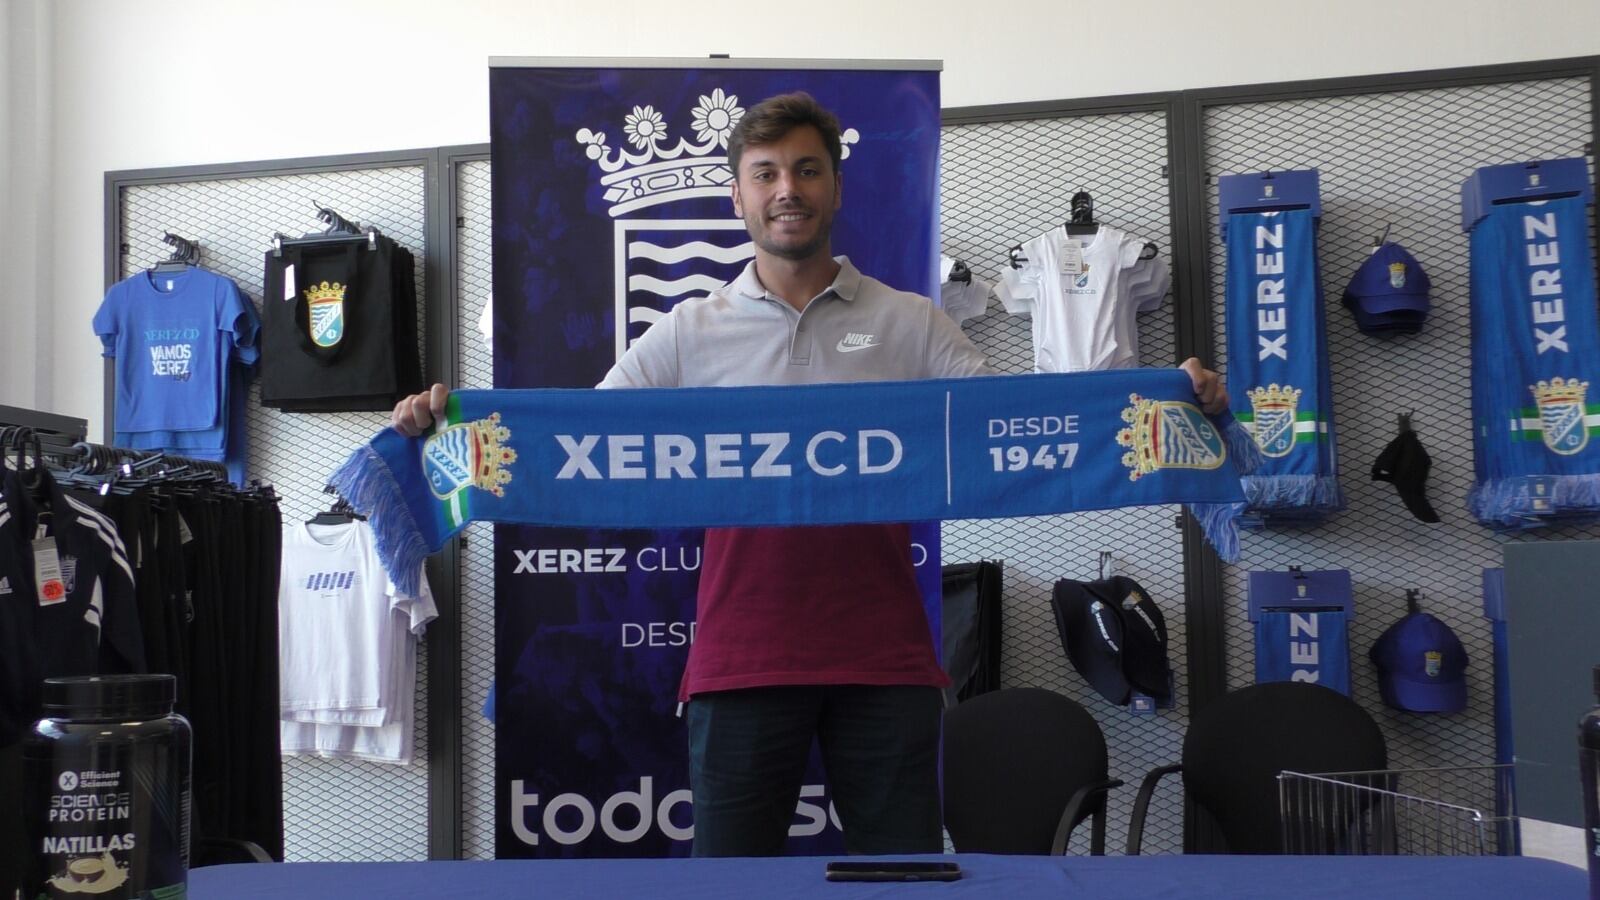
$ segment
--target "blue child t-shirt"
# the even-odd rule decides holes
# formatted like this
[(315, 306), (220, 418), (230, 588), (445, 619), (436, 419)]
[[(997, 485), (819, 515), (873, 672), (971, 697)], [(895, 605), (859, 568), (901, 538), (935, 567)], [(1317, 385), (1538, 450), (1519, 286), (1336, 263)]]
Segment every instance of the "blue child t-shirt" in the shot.
[(94, 330), (102, 341), (105, 356), (116, 358), (115, 432), (198, 431), (226, 428), (225, 380), (230, 357), (249, 363), (255, 362), (258, 318), (230, 279), (196, 267), (181, 273), (140, 272), (111, 287), (93, 320)]

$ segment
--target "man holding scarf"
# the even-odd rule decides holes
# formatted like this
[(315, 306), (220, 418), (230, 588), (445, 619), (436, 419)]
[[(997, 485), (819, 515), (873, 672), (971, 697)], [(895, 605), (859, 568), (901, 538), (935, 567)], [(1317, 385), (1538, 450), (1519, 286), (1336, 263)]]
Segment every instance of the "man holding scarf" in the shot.
[[(949, 681), (938, 665), (912, 563), (909, 525), (903, 524), (707, 529), (697, 603), (697, 630), (679, 692), (687, 705), (696, 856), (757, 856), (779, 854), (793, 817), (812, 740), (819, 740), (848, 850), (868, 854), (938, 852), (943, 848), (937, 766), (942, 694)], [(755, 258), (737, 279), (703, 298), (683, 302), (650, 328), (616, 363), (598, 387), (693, 387), (916, 380), (992, 373), (980, 351), (926, 298), (892, 289), (830, 253), (831, 224), (842, 198), (840, 129), (836, 117), (802, 92), (771, 97), (745, 113), (728, 141), (733, 203), (755, 245)], [(415, 437), (444, 414), (446, 389), (439, 385), (404, 400), (393, 411), (393, 426)], [(1191, 358), (1182, 365), (1208, 414), (1227, 408), (1227, 394), (1219, 376)]]

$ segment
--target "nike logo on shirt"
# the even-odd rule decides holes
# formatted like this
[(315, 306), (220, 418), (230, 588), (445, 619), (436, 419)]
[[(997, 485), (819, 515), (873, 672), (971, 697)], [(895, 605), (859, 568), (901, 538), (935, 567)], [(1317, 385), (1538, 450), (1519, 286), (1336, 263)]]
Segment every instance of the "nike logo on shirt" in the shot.
[(843, 353), (853, 352), (878, 346), (875, 335), (851, 332), (838, 342), (836, 349)]

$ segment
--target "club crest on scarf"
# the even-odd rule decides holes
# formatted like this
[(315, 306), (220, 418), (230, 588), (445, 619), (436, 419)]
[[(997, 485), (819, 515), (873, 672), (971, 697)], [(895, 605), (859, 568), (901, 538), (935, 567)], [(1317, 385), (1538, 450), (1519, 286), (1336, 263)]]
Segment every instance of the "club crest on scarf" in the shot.
[(511, 435), (510, 430), (500, 424), (502, 416), (497, 412), (484, 419), (450, 426), (429, 437), (424, 443), (422, 451), (424, 473), (432, 493), (441, 500), (447, 500), (469, 487), (475, 487), (499, 497), (504, 497), (504, 486), (513, 480), (508, 466), (517, 459), (516, 451), (507, 445)]
[[(614, 265), (615, 354), (619, 359), (633, 341), (681, 300), (706, 294), (733, 279), (755, 252), (740, 218), (673, 218), (671, 204), (695, 198), (729, 199), (734, 178), (726, 155), (728, 139), (744, 112), (738, 96), (718, 88), (698, 97), (682, 135), (672, 142), (675, 126), (653, 104), (637, 105), (623, 117), (622, 133), (627, 146), (611, 146), (606, 132), (581, 127), (574, 135), (589, 160), (598, 162), (601, 196), (615, 222)], [(860, 133), (847, 128), (841, 136), (843, 156), (847, 158)]]
[(308, 286), (305, 293), (309, 309), (308, 321), (310, 337), (317, 346), (327, 348), (337, 345), (342, 339), (345, 327), (344, 307), (347, 287), (339, 282), (324, 281), (319, 284)]
[(1267, 387), (1257, 387), (1247, 392), (1252, 408), (1253, 415), (1251, 429), (1252, 435), (1264, 455), (1276, 458), (1286, 456), (1294, 447), (1296, 439), (1296, 426), (1298, 401), (1302, 391), (1291, 386), (1273, 383)]
[(1588, 383), (1577, 378), (1567, 379), (1558, 376), (1548, 381), (1541, 380), (1530, 387), (1537, 406), (1539, 423), (1545, 445), (1553, 452), (1563, 455), (1577, 454), (1587, 446), (1589, 435), (1585, 402)]
[(1199, 408), (1185, 402), (1150, 400), (1135, 394), (1129, 394), (1131, 406), (1123, 410), (1121, 417), (1130, 427), (1119, 430), (1116, 437), (1117, 443), (1130, 450), (1122, 456), (1122, 463), (1130, 468), (1129, 480), (1134, 481), (1163, 469), (1217, 469), (1226, 461), (1226, 446), (1220, 434)]

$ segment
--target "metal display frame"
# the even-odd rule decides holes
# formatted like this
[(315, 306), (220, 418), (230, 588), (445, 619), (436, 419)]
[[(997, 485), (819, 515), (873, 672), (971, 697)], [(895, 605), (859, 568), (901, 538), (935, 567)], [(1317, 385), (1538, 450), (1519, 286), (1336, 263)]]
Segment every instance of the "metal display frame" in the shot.
[[(452, 172), (446, 147), (249, 162), (113, 171), (104, 174), (104, 279), (106, 290), (122, 278), (123, 256), (130, 250), (122, 232), (124, 195), (131, 188), (253, 178), (284, 177), (418, 167), (423, 171), (424, 246), (417, 256), (428, 301), (425, 310), (422, 367), (427, 382), (444, 380), (442, 373), (454, 370), (455, 344), (440, 337), (450, 335), (455, 323), (454, 305), (441, 300), (449, 295), (451, 241), (448, 212), (454, 199), (448, 196), (442, 179)], [(427, 759), (428, 857), (434, 859), (460, 858), (460, 803), (459, 604), (455, 576), (457, 548), (454, 541), (440, 554), (428, 560), (428, 571), (439, 615), (426, 633), (429, 734)], [(115, 362), (107, 358), (103, 365), (104, 393), (103, 429), (109, 439), (115, 419)]]
[[(947, 108), (941, 124), (951, 126), (1136, 112), (1165, 114), (1173, 303), (1177, 357), (1196, 356), (1208, 363), (1217, 358), (1214, 326), (1217, 307), (1210, 296), (1213, 277), (1208, 210), (1205, 121), (1208, 110), (1223, 106), (1571, 78), (1587, 79), (1590, 89), (1591, 140), (1585, 151), (1594, 159), (1593, 135), (1600, 135), (1600, 55), (1530, 62), (1083, 99)], [(428, 297), (423, 364), (428, 381), (452, 382), (459, 365), (457, 291), (458, 168), (489, 157), (487, 143), (375, 153), (109, 172), (105, 176), (105, 287), (118, 281), (125, 246), (121, 232), (123, 192), (131, 187), (222, 179), (335, 172), (397, 166), (421, 166), (425, 173), (425, 281)], [(430, 721), (428, 761), (428, 854), (433, 859), (460, 859), (463, 845), (462, 768), (462, 687), (459, 541), (453, 540), (429, 564), (440, 614), (427, 633), (428, 706)], [(1197, 711), (1226, 692), (1228, 683), (1223, 566), (1186, 513), (1182, 518), (1189, 706)], [(114, 418), (114, 371), (106, 362), (104, 423), (109, 436)], [(1198, 847), (1213, 846), (1214, 836), (1202, 825), (1185, 841)], [(757, 61), (712, 59), (709, 63), (749, 67)], [(527, 60), (497, 57), (490, 65), (526, 64)], [(612, 60), (616, 65), (648, 66), (652, 60)], [(591, 66), (598, 60), (581, 59), (568, 64)]]

